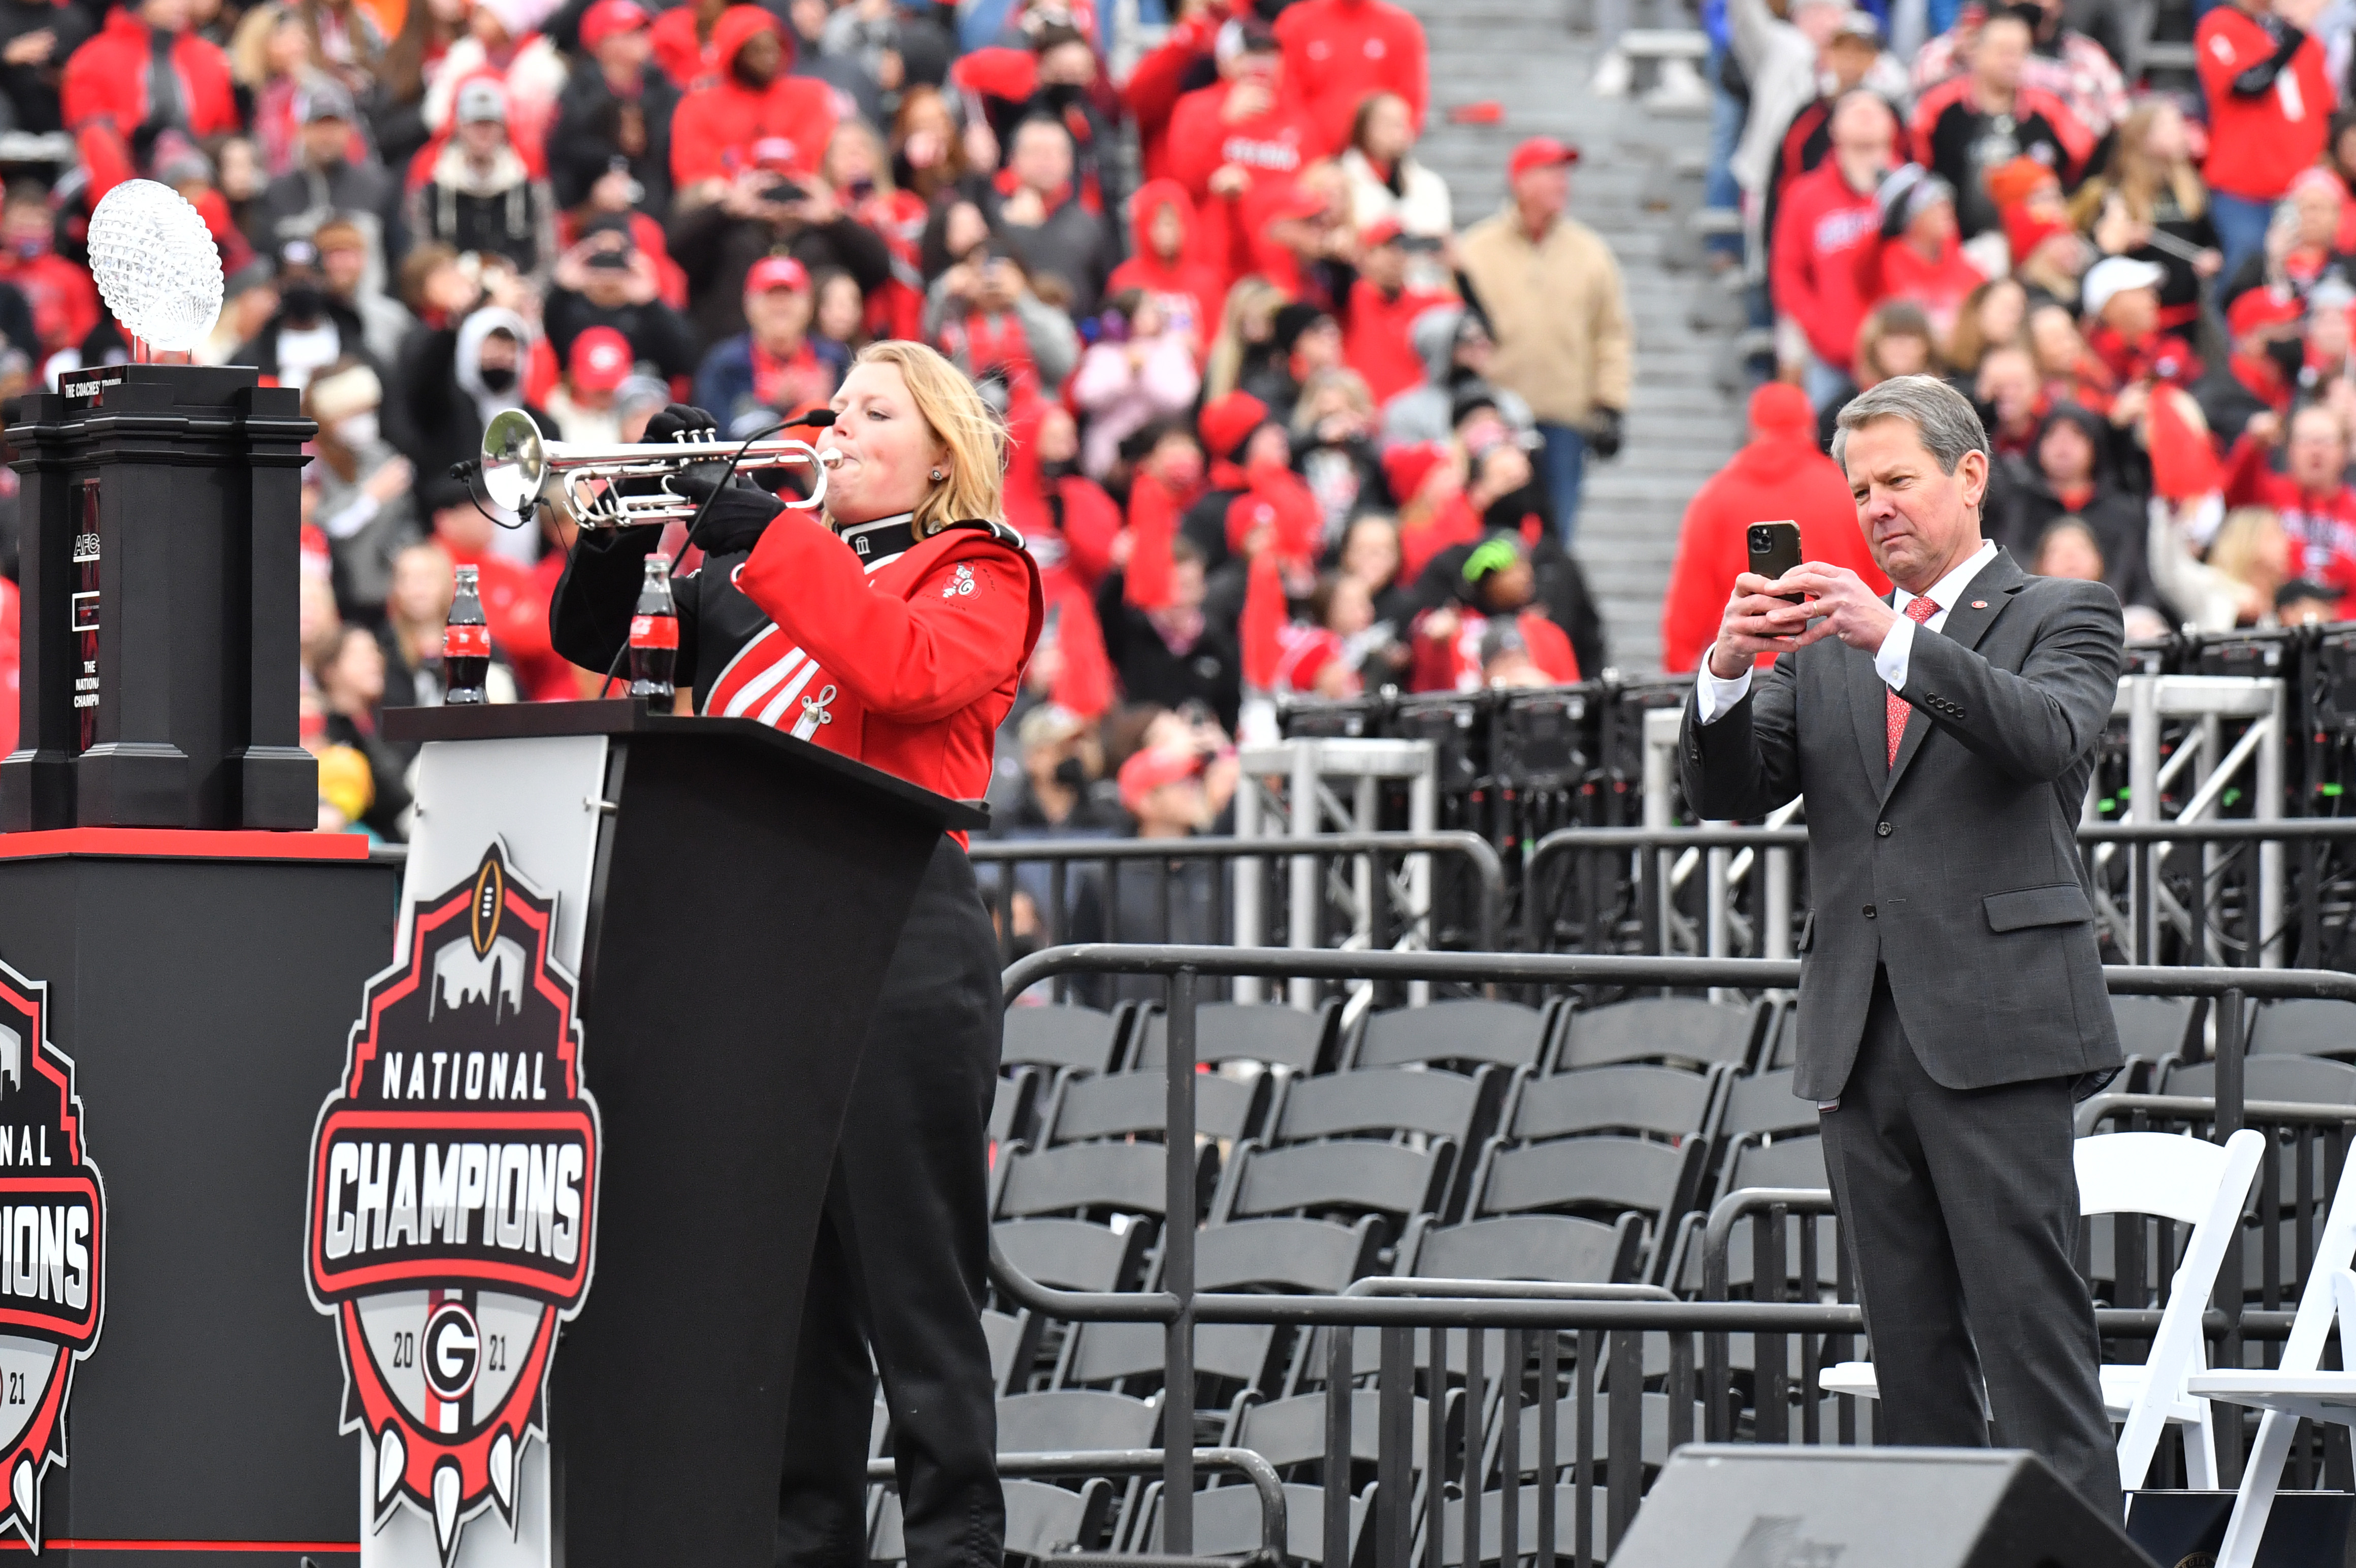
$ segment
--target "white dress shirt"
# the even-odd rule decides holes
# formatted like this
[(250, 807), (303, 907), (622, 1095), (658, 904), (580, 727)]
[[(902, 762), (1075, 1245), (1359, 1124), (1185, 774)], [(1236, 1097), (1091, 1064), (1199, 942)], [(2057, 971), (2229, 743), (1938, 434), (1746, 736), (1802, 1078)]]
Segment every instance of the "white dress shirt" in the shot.
[[(1873, 658), (1876, 671), (1893, 691), (1901, 691), (1908, 678), (1912, 648), (1918, 625), (1904, 613), (1916, 596), (1901, 587), (1893, 589), (1890, 604), (1900, 615)], [(1971, 556), (1935, 583), (1927, 596), (1938, 607), (1921, 626), (1933, 633), (1942, 629), (1949, 613), (1973, 580), (1997, 554), (1997, 545), (1986, 540)], [(1716, 677), (1705, 657), (1697, 672), (1697, 706), (1700, 723), (1708, 725), (1740, 701), (1750, 689), (1752, 671), (1748, 668), (1731, 681)]]

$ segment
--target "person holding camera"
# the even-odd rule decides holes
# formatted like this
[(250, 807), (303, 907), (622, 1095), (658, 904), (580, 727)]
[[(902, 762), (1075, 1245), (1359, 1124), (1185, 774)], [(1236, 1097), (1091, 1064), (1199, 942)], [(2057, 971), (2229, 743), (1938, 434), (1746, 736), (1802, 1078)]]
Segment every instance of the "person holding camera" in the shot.
[(1806, 562), (1774, 578), (1737, 575), (1680, 726), (1676, 756), (1689, 808), (1702, 819), (1755, 820), (1799, 797), (1811, 824), (1814, 908), (1801, 928), (1797, 1094), (1818, 1107), (1827, 1174), (1858, 1283), (1879, 1395), (1879, 1440), (1900, 1445), (1983, 1447), (1996, 1444), (2035, 1451), (2092, 1506), (2116, 1520), (2123, 1509), (2117, 1456), (2103, 1398), (2093, 1300), (2074, 1262), (2080, 1219), (2072, 1155), (2074, 1100), (2104, 1083), (2122, 1061), (2075, 837), (2076, 821), (2117, 690), (2125, 643), (2118, 599), (2104, 585), (2028, 575), (1981, 532), (1990, 459), (1987, 433), (1967, 399), (1944, 382), (1920, 374), (1885, 381), (1845, 407), (1835, 444), (1868, 544), (1898, 589), (1887, 600), (1847, 569)]
[[(836, 419), (814, 445), (831, 455), (823, 517), (783, 510), (772, 496), (699, 465), (672, 478), (673, 488), (707, 498), (691, 539), (707, 552), (701, 569), (678, 579), (679, 665), (701, 714), (755, 719), (954, 799), (980, 800), (991, 784), (993, 743), (1044, 621), (1038, 577), (1017, 536), (998, 519), (1005, 432), (968, 380), (931, 349), (892, 340), (864, 349), (831, 402)], [(876, 1373), (890, 1412), (909, 1562), (917, 1568), (998, 1563), (1005, 1516), (995, 1468), (995, 1395), (980, 1319), (988, 1249), (988, 1129), (1001, 1042), (998, 945), (959, 833), (941, 836), (890, 963), (860, 1059), (809, 1273), (785, 1426), (777, 1547), (779, 1562), (829, 1562), (865, 1537), (865, 1468)], [(551, 613), (559, 648), (579, 663), (610, 669), (623, 652), (643, 566), (661, 531), (637, 527), (580, 539)], [(711, 438), (712, 415), (674, 404), (648, 426), (649, 437)]]
[(845, 209), (833, 187), (815, 175), (798, 172), (798, 149), (784, 138), (765, 138), (749, 146), (745, 166), (724, 181), (709, 181), (691, 195), (683, 193), (667, 233), (671, 254), (687, 277), (691, 324), (703, 351), (745, 329), (745, 316), (739, 306), (751, 269), (768, 257), (790, 256), (814, 277), (831, 268), (847, 272), (870, 294), (893, 277), (893, 257), (884, 239)]
[[(1005, 381), (1010, 403), (1021, 403), (1061, 386), (1078, 362), (1081, 342), (1068, 315), (1038, 296), (1022, 263), (996, 250), (984, 230), (933, 282), (927, 291), (923, 320), (924, 337), (963, 372), (978, 381), (996, 371)], [(969, 210), (977, 228), (980, 215), (963, 202), (957, 205)], [(959, 228), (959, 213), (948, 213), (949, 228)]]

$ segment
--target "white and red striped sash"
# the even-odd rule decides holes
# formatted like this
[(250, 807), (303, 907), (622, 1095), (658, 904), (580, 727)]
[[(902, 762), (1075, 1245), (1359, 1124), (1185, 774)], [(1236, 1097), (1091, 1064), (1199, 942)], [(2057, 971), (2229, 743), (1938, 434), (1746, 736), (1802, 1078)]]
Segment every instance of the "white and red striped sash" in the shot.
[(821, 725), (834, 722), (829, 708), (838, 693), (835, 685), (825, 681), (819, 663), (798, 646), (792, 646), (771, 622), (741, 648), (707, 691), (704, 711), (708, 716), (748, 717), (809, 740)]

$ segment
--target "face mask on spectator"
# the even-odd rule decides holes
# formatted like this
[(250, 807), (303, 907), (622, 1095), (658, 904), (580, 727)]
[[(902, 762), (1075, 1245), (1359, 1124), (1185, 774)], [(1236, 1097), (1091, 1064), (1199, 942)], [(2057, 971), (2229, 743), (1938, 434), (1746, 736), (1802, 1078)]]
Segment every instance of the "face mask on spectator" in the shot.
[(51, 239), (48, 234), (31, 233), (16, 237), (10, 242), (10, 248), (20, 260), (31, 261), (48, 253), (51, 249)]
[(288, 321), (299, 328), (307, 328), (316, 323), (324, 308), (324, 294), (316, 284), (310, 282), (296, 282), (289, 285), (281, 290), (282, 307)]
[(1055, 782), (1064, 788), (1076, 789), (1084, 788), (1087, 781), (1084, 764), (1077, 757), (1067, 757), (1057, 764), (1052, 774)]
[(2272, 342), (2268, 346), (2265, 353), (2286, 381), (2296, 381), (2304, 367), (2305, 360), (2305, 345), (2302, 339), (2295, 338)]
[(514, 367), (484, 365), (479, 371), (479, 378), (486, 390), (493, 393), (503, 393), (513, 388), (517, 381), (517, 373)]
[(369, 447), (377, 441), (380, 428), (378, 413), (372, 410), (348, 416), (335, 424), (334, 428), (337, 438), (346, 447), (357, 451)]

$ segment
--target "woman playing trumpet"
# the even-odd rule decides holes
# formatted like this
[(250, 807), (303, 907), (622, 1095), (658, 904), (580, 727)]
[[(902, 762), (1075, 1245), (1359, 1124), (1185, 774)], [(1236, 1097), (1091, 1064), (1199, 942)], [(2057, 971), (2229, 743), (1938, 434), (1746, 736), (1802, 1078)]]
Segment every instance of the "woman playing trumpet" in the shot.
[[(814, 443), (829, 463), (823, 522), (734, 484), (717, 492), (696, 534), (706, 562), (675, 586), (680, 634), (678, 669), (691, 675), (698, 713), (757, 718), (956, 799), (981, 798), (991, 779), (992, 740), (1044, 618), (1037, 574), (1019, 538), (999, 521), (1002, 428), (965, 377), (930, 348), (888, 340), (862, 351), (832, 402), (837, 422)], [(873, 1394), (871, 1350), (892, 1415), (908, 1553), (913, 1568), (997, 1568), (1004, 1512), (996, 1476), (993, 1387), (980, 1317), (988, 1251), (987, 1131), (1001, 1036), (996, 941), (958, 834), (942, 837), (892, 959), (851, 1099), (810, 1270), (786, 1435), (778, 1561), (799, 1563), (853, 1562), (864, 1555), (864, 1466)], [(551, 612), (558, 651), (590, 668), (608, 668), (620, 651), (655, 528), (583, 533)], [(685, 427), (694, 412), (673, 409), (649, 436)]]

